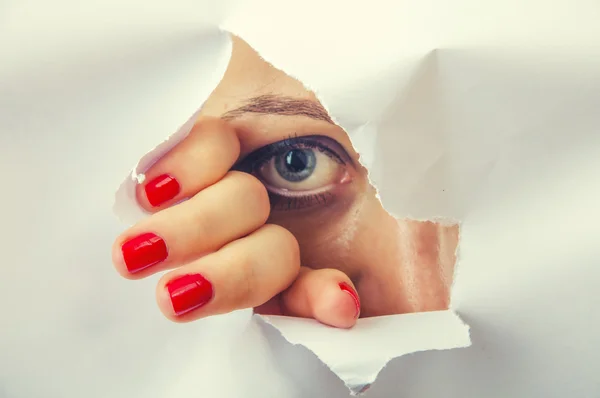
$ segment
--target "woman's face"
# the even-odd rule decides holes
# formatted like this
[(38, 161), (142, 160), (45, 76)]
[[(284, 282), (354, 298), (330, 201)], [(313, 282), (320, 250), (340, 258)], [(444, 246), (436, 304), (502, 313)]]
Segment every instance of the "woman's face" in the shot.
[(302, 265), (312, 268), (336, 268), (347, 274), (356, 286), (362, 302), (361, 316), (372, 316), (447, 308), (457, 240), (457, 227), (444, 227), (430, 222), (398, 221), (384, 210), (376, 196), (376, 191), (369, 183), (366, 169), (362, 167), (346, 133), (334, 123), (314, 95), (299, 82), (271, 66), (243, 41), (234, 37), (232, 58), (225, 75), (202, 109), (202, 115), (219, 117), (231, 122), (239, 133), (242, 153), (235, 168), (253, 174), (263, 182), (269, 192), (272, 209), (269, 222), (281, 225), (292, 232), (300, 244)]

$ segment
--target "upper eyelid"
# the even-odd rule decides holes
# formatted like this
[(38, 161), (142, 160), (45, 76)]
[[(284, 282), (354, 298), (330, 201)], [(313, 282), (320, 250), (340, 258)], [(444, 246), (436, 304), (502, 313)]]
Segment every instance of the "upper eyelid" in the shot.
[(328, 149), (338, 156), (343, 163), (349, 162), (354, 167), (354, 162), (352, 158), (343, 146), (336, 140), (327, 136), (317, 135), (303, 136), (291, 135), (290, 137), (264, 146), (255, 150), (238, 161), (234, 167), (234, 169), (241, 171), (250, 172), (253, 165), (257, 163), (259, 160), (274, 156), (280, 151), (282, 146), (292, 147), (296, 145), (306, 144), (312, 142), (320, 143), (320, 141), (324, 141), (330, 145), (322, 144)]

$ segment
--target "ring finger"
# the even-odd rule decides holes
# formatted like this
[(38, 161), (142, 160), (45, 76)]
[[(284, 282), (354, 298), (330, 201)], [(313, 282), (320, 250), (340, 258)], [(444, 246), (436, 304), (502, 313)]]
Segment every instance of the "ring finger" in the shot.
[(251, 175), (239, 172), (229, 172), (221, 181), (205, 189), (189, 200), (154, 214), (129, 229), (116, 240), (113, 249), (113, 261), (118, 271), (125, 277), (131, 279), (138, 279), (162, 270), (187, 263), (201, 256), (215, 251), (224, 245), (254, 231), (264, 224), (269, 216), (270, 206), (267, 192), (262, 183)]

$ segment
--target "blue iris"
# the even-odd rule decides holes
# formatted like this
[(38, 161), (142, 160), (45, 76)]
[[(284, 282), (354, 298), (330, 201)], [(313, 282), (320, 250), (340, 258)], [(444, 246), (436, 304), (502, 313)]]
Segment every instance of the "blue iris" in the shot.
[(299, 182), (304, 180), (311, 176), (316, 166), (316, 157), (314, 151), (311, 149), (303, 149), (299, 148), (290, 150), (283, 154), (275, 157), (275, 167), (279, 175), (286, 180), (290, 182)]

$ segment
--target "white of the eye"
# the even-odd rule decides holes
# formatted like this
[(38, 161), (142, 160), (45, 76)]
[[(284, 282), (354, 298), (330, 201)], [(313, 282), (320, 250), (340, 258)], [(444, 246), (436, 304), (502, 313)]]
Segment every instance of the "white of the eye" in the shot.
[(296, 182), (292, 182), (285, 179), (277, 172), (275, 165), (276, 156), (260, 168), (258, 177), (268, 186), (278, 189), (292, 191), (310, 191), (319, 189), (338, 182), (342, 175), (343, 165), (337, 162), (330, 157), (317, 150), (313, 150), (315, 155), (315, 167), (311, 175), (307, 178), (301, 181)]

